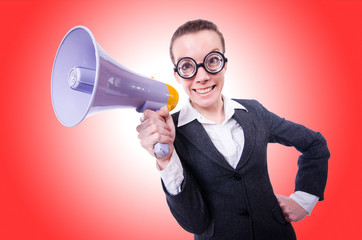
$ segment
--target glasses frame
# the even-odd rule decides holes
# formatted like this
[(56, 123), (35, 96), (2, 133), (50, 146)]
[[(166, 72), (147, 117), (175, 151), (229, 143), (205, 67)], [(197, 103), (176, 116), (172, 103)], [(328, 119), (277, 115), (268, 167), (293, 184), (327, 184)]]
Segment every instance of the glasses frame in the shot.
[[(207, 73), (214, 74), (216, 74), (223, 70), (225, 66), (225, 63), (229, 60), (220, 52), (216, 51), (212, 51), (206, 55), (202, 63), (198, 64), (197, 64), (195, 60), (189, 57), (185, 57), (180, 59), (177, 63), (174, 68), (174, 72), (178, 72), (177, 73), (181, 78), (188, 79), (192, 78), (197, 74), (198, 70), (199, 67), (203, 67)], [(209, 71), (205, 65), (205, 63), (206, 59), (212, 54), (217, 54), (221, 56), (223, 60), (223, 63), (219, 70), (215, 72), (211, 71)], [(178, 67), (181, 61), (185, 60), (186, 59), (191, 60), (194, 64), (196, 66), (196, 70), (195, 71), (192, 75), (188, 77), (182, 76), (178, 70)]]

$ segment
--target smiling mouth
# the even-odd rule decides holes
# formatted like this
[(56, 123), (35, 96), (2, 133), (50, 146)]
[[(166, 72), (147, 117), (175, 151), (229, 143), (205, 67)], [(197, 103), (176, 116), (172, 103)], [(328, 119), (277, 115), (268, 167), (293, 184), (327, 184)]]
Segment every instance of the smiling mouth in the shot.
[(214, 89), (216, 85), (210, 87), (209, 88), (201, 89), (194, 89), (194, 91), (200, 94), (204, 94), (208, 93)]

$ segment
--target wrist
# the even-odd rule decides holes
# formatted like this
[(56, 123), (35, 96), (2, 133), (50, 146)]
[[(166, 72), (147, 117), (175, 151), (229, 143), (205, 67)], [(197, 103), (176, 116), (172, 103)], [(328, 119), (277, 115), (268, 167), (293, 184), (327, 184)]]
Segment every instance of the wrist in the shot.
[(159, 169), (160, 170), (162, 171), (163, 170), (167, 167), (170, 161), (170, 158), (165, 158), (161, 159), (157, 159), (156, 162)]
[(173, 145), (169, 145), (169, 149), (170, 153), (165, 157), (161, 157), (156, 154), (155, 153), (156, 161), (157, 165), (160, 170), (164, 170), (168, 165), (171, 159), (173, 151), (174, 151), (174, 149)]

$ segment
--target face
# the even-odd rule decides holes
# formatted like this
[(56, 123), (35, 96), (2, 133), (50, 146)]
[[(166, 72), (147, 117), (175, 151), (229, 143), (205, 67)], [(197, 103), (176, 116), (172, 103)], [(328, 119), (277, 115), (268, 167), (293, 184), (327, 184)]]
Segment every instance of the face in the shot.
[[(225, 63), (224, 69), (215, 74), (208, 73), (203, 67), (198, 68), (197, 73), (195, 76), (189, 79), (185, 79), (181, 77), (175, 72), (175, 78), (183, 87), (189, 97), (194, 108), (200, 111), (208, 111), (223, 106), (221, 95), (224, 83), (224, 76), (226, 71), (227, 63)], [(222, 44), (219, 36), (216, 32), (206, 30), (195, 33), (183, 35), (175, 40), (172, 49), (176, 63), (182, 58), (189, 57), (195, 60), (197, 64), (202, 63), (207, 54), (213, 51), (223, 52)]]

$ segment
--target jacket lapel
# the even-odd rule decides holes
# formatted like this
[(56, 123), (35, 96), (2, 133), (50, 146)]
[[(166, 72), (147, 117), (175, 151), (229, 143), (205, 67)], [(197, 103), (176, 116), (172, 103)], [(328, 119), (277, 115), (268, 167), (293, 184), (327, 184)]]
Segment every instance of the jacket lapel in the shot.
[(195, 120), (191, 122), (190, 123), (178, 128), (178, 131), (183, 135), (197, 148), (210, 159), (218, 164), (224, 168), (233, 169), (227, 162), (224, 158), (223, 156), (217, 149), (212, 142), (202, 125), (196, 120)]
[[(223, 167), (232, 170), (234, 170), (227, 162), (222, 155), (217, 149), (212, 142), (202, 125), (196, 120), (178, 128), (179, 133), (183, 135), (197, 148), (210, 159), (218, 164)], [(236, 170), (238, 170), (244, 166), (250, 158), (250, 156), (255, 146), (255, 128), (253, 120), (249, 113), (247, 111), (240, 109), (236, 109), (233, 117), (239, 124), (242, 128), (244, 132), (245, 141), (244, 142), (244, 148), (240, 159), (237, 165)]]
[(244, 132), (244, 148), (240, 159), (237, 165), (236, 170), (238, 170), (244, 166), (248, 161), (254, 148), (256, 143), (255, 128), (254, 122), (252, 118), (250, 113), (245, 111), (246, 110), (235, 110), (233, 117), (239, 124), (242, 128)]

